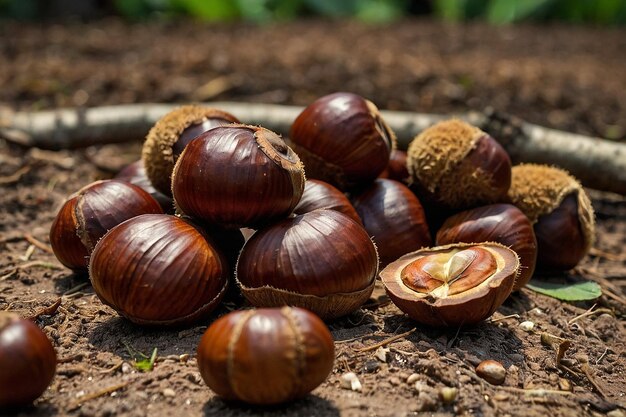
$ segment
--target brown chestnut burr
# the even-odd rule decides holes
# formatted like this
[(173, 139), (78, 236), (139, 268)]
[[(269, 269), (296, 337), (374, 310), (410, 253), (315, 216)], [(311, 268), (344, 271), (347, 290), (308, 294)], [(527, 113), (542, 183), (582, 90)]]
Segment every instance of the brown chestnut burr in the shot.
[(305, 183), (304, 191), (299, 203), (294, 209), (294, 214), (303, 214), (318, 209), (330, 209), (338, 211), (348, 216), (359, 223), (361, 223), (361, 219), (347, 197), (339, 190), (335, 187), (323, 181), (311, 179), (307, 179)]
[(236, 279), (245, 298), (253, 305), (259, 307), (271, 307), (290, 305), (307, 308), (325, 319), (331, 319), (351, 313), (360, 307), (372, 293), (378, 269), (378, 259), (376, 249), (363, 227), (344, 214), (333, 210), (322, 209), (289, 218), (256, 232), (246, 243), (239, 257), (236, 272)]
[(487, 242), (476, 244), (460, 243), (424, 249), (404, 255), (381, 271), (380, 276), (388, 294), (394, 304), (415, 321), (432, 326), (455, 326), (475, 324), (491, 316), (511, 293), (519, 268), (519, 259), (515, 252), (499, 243)]
[(334, 342), (329, 330), (319, 318), (310, 312), (301, 308), (284, 307), (280, 308), (235, 311), (216, 320), (207, 330), (200, 341), (198, 348), (198, 365), (201, 375), (208, 386), (220, 396), (227, 400), (237, 400), (256, 405), (272, 405), (287, 402), (304, 396), (324, 382), (332, 370), (334, 361)]
[(380, 259), (381, 268), (406, 253), (425, 247), (431, 246), (432, 242), (424, 211), (417, 197), (411, 192), (409, 188), (397, 181), (386, 179), (377, 179), (367, 189), (353, 197), (354, 206), (361, 219), (366, 230), (376, 243)]
[(507, 198), (507, 192), (511, 183), (511, 162), (507, 153), (496, 140), (476, 127), (459, 120), (454, 119), (438, 123), (421, 132), (409, 145), (407, 165), (411, 178), (412, 186), (420, 197), (445, 208), (459, 210), (492, 203), (505, 202)]
[(537, 258), (537, 244), (532, 225), (527, 217), (516, 207), (510, 204), (494, 204), (460, 212), (448, 218), (436, 234), (436, 245), (443, 245), (460, 242), (469, 243), (475, 243), (491, 241), (500, 243), (514, 250), (520, 258), (520, 272), (513, 288), (514, 292), (524, 287), (531, 278), (534, 272)]
[(50, 384), (55, 374), (57, 360), (55, 352), (51, 343), (45, 334), (32, 321), (21, 318), (15, 314), (6, 312), (0, 312), (0, 409), (10, 409), (29, 405), (43, 393)]
[(320, 98), (305, 108), (292, 124), (289, 137), (291, 145), (304, 163), (308, 177), (322, 180), (336, 186), (342, 190), (372, 181), (387, 167), (391, 151), (395, 148), (396, 138), (390, 127), (386, 124), (377, 108), (372, 102), (352, 93), (338, 92)]
[(156, 190), (147, 176), (145, 170), (142, 160), (138, 160), (122, 169), (115, 177), (114, 179), (127, 182), (140, 187), (151, 195), (159, 204), (165, 213), (174, 214), (174, 204), (172, 198)]
[(237, 118), (231, 114), (218, 109), (194, 105), (188, 105), (175, 109), (161, 118), (157, 122), (149, 132), (144, 143), (142, 151), (142, 159), (145, 165), (147, 176), (157, 190), (166, 195), (171, 195), (171, 174), (176, 161), (188, 143), (202, 133), (215, 127), (240, 122)]
[(172, 190), (177, 205), (183, 213), (206, 222), (228, 228), (252, 227), (256, 228), (288, 216), (299, 202), (303, 192), (305, 180), (303, 167), (298, 157), (277, 134), (261, 127), (242, 125), (232, 125), (215, 128), (199, 136), (186, 147), (175, 166), (172, 178)]
[(86, 271), (89, 260), (89, 256), (98, 240), (110, 229), (128, 219), (142, 214), (157, 213), (163, 212), (158, 202), (145, 191), (136, 185), (117, 180), (104, 180), (95, 182), (83, 188), (69, 198), (62, 207), (52, 224), (49, 237), (52, 248), (58, 260), (68, 268), (78, 271)]
[(149, 325), (182, 325), (206, 318), (214, 309), (225, 294), (228, 280), (229, 270), (225, 257), (191, 224), (177, 217), (166, 215), (142, 215), (129, 220), (112, 229), (97, 244), (92, 254), (89, 269), (92, 285), (100, 300), (134, 323)]
[(409, 180), (410, 176), (407, 166), (407, 152), (398, 149), (394, 149), (391, 153), (389, 162), (387, 166), (383, 172), (379, 176), (379, 178), (385, 178), (395, 180), (407, 184)]

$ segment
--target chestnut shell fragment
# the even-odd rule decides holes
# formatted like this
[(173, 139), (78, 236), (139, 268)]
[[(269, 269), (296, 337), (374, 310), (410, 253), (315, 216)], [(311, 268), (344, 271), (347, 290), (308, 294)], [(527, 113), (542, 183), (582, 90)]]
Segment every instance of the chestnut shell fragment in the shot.
[(302, 197), (299, 203), (294, 209), (294, 214), (303, 214), (318, 209), (329, 209), (338, 211), (348, 216), (359, 223), (361, 223), (361, 219), (348, 198), (339, 190), (335, 187), (323, 181), (312, 179), (307, 179)]
[(140, 187), (151, 195), (159, 204), (165, 213), (174, 214), (174, 205), (173, 200), (170, 196), (166, 195), (155, 189), (151, 182), (147, 176), (142, 159), (135, 162), (128, 165), (117, 174), (114, 179), (127, 182)]

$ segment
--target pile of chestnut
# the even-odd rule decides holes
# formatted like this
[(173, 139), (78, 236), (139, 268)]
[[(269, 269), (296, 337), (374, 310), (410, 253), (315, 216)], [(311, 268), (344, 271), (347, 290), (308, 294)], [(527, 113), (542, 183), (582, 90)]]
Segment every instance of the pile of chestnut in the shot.
[(566, 172), (548, 166), (524, 165), (513, 167), (505, 150), (490, 135), (460, 120), (446, 120), (425, 130), (412, 141), (406, 153), (396, 149), (396, 137), (372, 102), (351, 93), (335, 93), (316, 100), (296, 118), (286, 139), (262, 127), (242, 124), (236, 117), (220, 110), (198, 106), (183, 106), (162, 117), (146, 136), (141, 159), (120, 173), (116, 179), (93, 183), (68, 198), (51, 227), (50, 240), (58, 260), (75, 271), (87, 271), (101, 301), (135, 324), (158, 326), (181, 326), (207, 319), (225, 297), (242, 300), (259, 309), (245, 309), (222, 316), (208, 328), (198, 347), (198, 364), (205, 382), (222, 397), (257, 404), (274, 404), (303, 396), (325, 380), (333, 367), (334, 342), (322, 320), (332, 320), (357, 310), (370, 296), (379, 275), (393, 303), (417, 322), (434, 326), (473, 324), (488, 318), (512, 292), (525, 286), (535, 271), (566, 270), (576, 265), (592, 245), (594, 221), (592, 207), (580, 184)]

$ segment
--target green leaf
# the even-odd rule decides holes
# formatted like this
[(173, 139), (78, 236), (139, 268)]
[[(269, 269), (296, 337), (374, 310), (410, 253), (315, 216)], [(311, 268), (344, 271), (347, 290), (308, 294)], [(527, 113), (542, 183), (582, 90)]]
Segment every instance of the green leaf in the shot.
[(593, 300), (599, 298), (602, 294), (601, 288), (595, 281), (588, 281), (573, 283), (558, 283), (542, 281), (534, 279), (525, 286), (534, 291), (560, 300), (569, 301), (578, 301)]
[(151, 358), (147, 358), (137, 361), (136, 360), (135, 366), (139, 371), (146, 372), (152, 371), (157, 355), (157, 348), (155, 347), (150, 357)]
[(527, 0), (519, 2), (507, 0), (491, 0), (488, 8), (487, 15), (489, 22), (497, 24), (506, 24), (527, 19), (530, 17), (537, 17), (551, 5), (552, 0)]

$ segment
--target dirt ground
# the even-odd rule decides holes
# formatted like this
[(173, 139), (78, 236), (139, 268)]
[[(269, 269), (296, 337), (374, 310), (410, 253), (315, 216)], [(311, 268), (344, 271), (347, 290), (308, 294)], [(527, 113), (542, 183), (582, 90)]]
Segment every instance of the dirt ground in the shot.
[[(147, 330), (127, 323), (97, 299), (86, 277), (71, 274), (43, 246), (30, 249), (33, 238), (46, 243), (51, 222), (67, 195), (93, 180), (107, 177), (122, 166), (138, 158), (140, 137), (136, 143), (60, 152), (21, 149), (0, 140), (0, 310), (13, 310), (28, 317), (61, 300), (60, 307), (51, 315), (42, 314), (37, 321), (54, 343), (60, 361), (55, 380), (33, 407), (16, 413), (25, 416), (128, 416), (209, 415), (387, 416), (459, 414), (485, 416), (625, 416), (626, 377), (624, 316), (626, 312), (626, 198), (589, 189), (599, 226), (594, 250), (577, 269), (557, 279), (573, 281), (587, 279), (599, 282), (604, 292), (591, 314), (579, 317), (595, 303), (566, 303), (525, 290), (511, 297), (492, 319), (476, 327), (434, 329), (416, 325), (389, 302), (380, 287), (362, 310), (329, 324), (336, 341), (337, 356), (334, 371), (325, 383), (304, 399), (282, 407), (260, 409), (225, 402), (214, 396), (201, 380), (195, 361), (195, 348), (208, 323), (176, 330)], [(449, 26), (427, 21), (408, 21), (381, 28), (354, 23), (308, 21), (261, 27), (242, 25), (209, 27), (190, 22), (127, 25), (111, 20), (95, 23), (40, 26), (10, 23), (0, 26), (0, 105), (26, 109), (155, 101), (228, 100), (304, 104), (323, 94), (344, 89), (366, 95), (382, 108), (444, 113), (492, 106), (538, 124), (621, 140), (626, 139), (626, 32), (622, 29), (526, 26), (494, 29), (480, 25)], [(508, 370), (504, 386), (494, 387), (476, 376), (474, 366), (483, 359), (498, 359)], [(544, 332), (572, 340), (561, 366), (557, 366), (554, 350), (540, 342)], [(136, 371), (130, 349), (149, 354), (156, 347), (159, 356), (152, 372)], [(346, 371), (356, 372), (364, 388), (359, 392), (340, 388), (339, 377)], [(358, 350), (414, 329), (411, 333), (388, 344), (386, 359), (380, 360), (375, 350)], [(438, 395), (443, 387), (458, 388), (454, 402), (444, 403)], [(518, 325), (527, 319), (536, 323), (534, 332), (524, 332)], [(216, 317), (237, 306), (228, 303), (216, 312)]]

